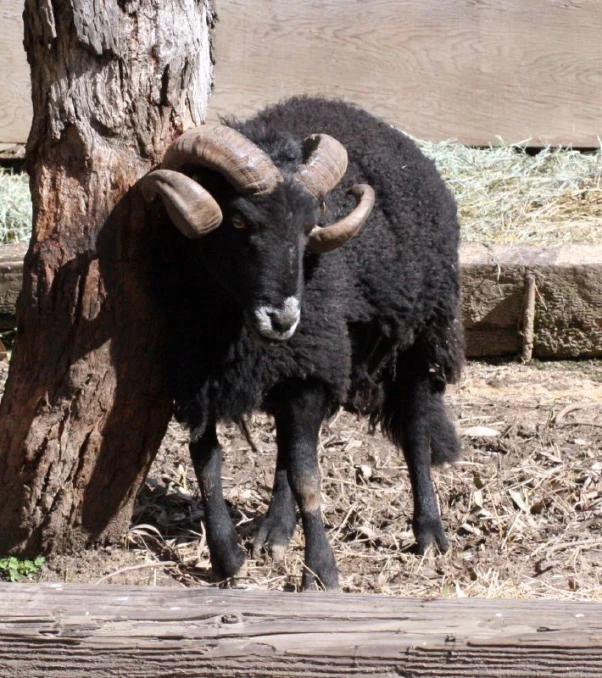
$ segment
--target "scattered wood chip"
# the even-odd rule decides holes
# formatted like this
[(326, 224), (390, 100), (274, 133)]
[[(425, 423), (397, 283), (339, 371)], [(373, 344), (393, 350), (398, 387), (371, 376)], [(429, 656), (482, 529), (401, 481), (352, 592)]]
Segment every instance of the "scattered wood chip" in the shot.
[(509, 490), (509, 494), (515, 504), (518, 508), (526, 513), (530, 513), (530, 509), (528, 505), (522, 495), (522, 494), (514, 490)]
[(367, 464), (361, 464), (356, 466), (355, 465), (356, 477), (356, 483), (365, 482), (369, 481), (372, 477), (373, 473), (373, 469), (371, 465)]
[(475, 438), (490, 437), (496, 437), (501, 435), (501, 431), (489, 427), (481, 426), (475, 426), (464, 429), (461, 429), (461, 435), (467, 437)]
[(581, 402), (579, 403), (573, 403), (568, 405), (558, 412), (554, 420), (554, 425), (559, 426), (574, 425), (583, 423), (585, 422), (565, 422), (566, 417), (571, 413), (594, 407), (600, 407), (599, 403), (591, 402)]

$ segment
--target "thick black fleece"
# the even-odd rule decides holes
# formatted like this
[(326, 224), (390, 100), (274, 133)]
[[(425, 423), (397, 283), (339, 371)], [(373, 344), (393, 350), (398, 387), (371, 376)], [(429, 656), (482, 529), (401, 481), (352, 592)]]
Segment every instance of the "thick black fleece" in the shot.
[[(171, 230), (161, 249), (163, 287), (171, 330), (169, 353), (177, 416), (191, 427), (193, 440), (201, 434), (210, 419), (235, 419), (260, 408), (271, 410), (278, 399), (286, 396), (286, 382), (316, 378), (326, 386), (334, 409), (339, 403), (364, 412), (386, 425), (387, 413), (383, 403), (403, 353), (414, 345), (428, 357), (433, 393), (442, 391), (446, 383), (455, 381), (461, 370), (464, 340), (459, 320), (458, 231), (455, 201), (434, 167), (409, 138), (364, 111), (341, 102), (300, 96), (269, 108), (245, 122), (228, 121), (269, 154), (286, 178), (303, 159), (301, 140), (314, 133), (329, 133), (346, 147), (350, 164), (341, 184), (326, 197), (326, 211), (320, 223), (329, 224), (347, 214), (354, 204), (345, 191), (355, 183), (368, 183), (376, 190), (376, 205), (360, 234), (341, 248), (323, 255), (305, 254), (305, 284), (300, 323), (291, 340), (267, 346), (257, 342), (244, 325), (242, 312), (228, 292), (204, 269), (196, 249), (209, 246), (211, 235), (193, 244)], [(303, 201), (314, 200), (300, 191), (288, 191), (282, 186), (269, 200), (288, 200), (290, 209), (303, 209)]]

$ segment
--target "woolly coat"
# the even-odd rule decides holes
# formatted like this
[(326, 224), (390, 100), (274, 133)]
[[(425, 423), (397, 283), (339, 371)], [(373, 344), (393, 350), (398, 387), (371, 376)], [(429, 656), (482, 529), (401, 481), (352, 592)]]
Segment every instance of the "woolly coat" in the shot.
[(245, 122), (227, 121), (268, 153), (285, 176), (303, 161), (301, 140), (314, 133), (328, 133), (344, 144), (349, 156), (349, 168), (339, 185), (326, 197), (326, 211), (319, 223), (328, 224), (348, 214), (354, 204), (345, 191), (355, 183), (369, 183), (376, 191), (376, 203), (361, 233), (344, 246), (327, 254), (305, 254), (304, 262), (305, 281), (300, 324), (291, 339), (270, 345), (259, 344), (244, 324), (242, 312), (228, 292), (207, 273), (197, 253), (206, 240), (187, 241), (173, 230), (160, 246), (160, 285), (170, 328), (169, 357), (171, 381), (177, 417), (190, 427), (193, 440), (203, 433), (209, 420), (235, 419), (259, 409), (270, 411), (279, 398), (285, 397), (289, 381), (314, 379), (325, 385), (333, 410), (340, 404), (366, 413), (378, 420), (386, 382), (394, 379), (396, 363), (411, 346), (420, 346), (429, 362), (433, 392), (440, 392), (460, 374), (464, 339), (459, 319), (458, 226), (455, 201), (433, 165), (407, 136), (362, 110), (338, 101), (300, 96), (269, 108)]

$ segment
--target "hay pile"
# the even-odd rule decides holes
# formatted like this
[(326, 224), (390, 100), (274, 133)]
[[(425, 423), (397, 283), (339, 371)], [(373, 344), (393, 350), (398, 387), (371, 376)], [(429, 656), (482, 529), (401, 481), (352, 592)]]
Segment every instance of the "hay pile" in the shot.
[(0, 168), (0, 244), (7, 244), (26, 240), (30, 237), (32, 214), (32, 208), (29, 187), (28, 175), (16, 173)]
[[(456, 197), (459, 209), (463, 241), (489, 243), (527, 243), (545, 245), (565, 243), (602, 243), (602, 150), (584, 153), (569, 149), (547, 147), (532, 156), (522, 145), (502, 145), (485, 149), (477, 149), (450, 142), (436, 143), (417, 141), (423, 151), (434, 160)], [(26, 175), (13, 174), (0, 169), (0, 244), (28, 239), (31, 226), (31, 205)]]
[(437, 166), (455, 195), (458, 203), (463, 240), (493, 244), (526, 243), (548, 245), (564, 243), (602, 243), (602, 147), (594, 152), (581, 152), (564, 148), (547, 147), (532, 156), (522, 145), (502, 145), (485, 149), (477, 149), (450, 142), (434, 143), (420, 141), (419, 145), (426, 154), (435, 160)]

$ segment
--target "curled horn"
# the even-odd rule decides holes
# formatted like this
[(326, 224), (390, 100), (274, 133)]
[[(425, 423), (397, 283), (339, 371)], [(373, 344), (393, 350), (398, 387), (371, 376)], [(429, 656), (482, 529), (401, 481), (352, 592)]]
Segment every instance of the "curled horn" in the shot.
[(245, 194), (259, 194), (271, 192), (283, 178), (267, 154), (252, 142), (232, 128), (222, 125), (194, 127), (181, 135), (167, 150), (160, 169), (147, 175), (142, 181), (141, 188), (145, 199), (151, 201), (157, 194), (161, 197), (168, 213), (173, 222), (184, 235), (190, 238), (201, 237), (220, 225), (223, 217), (220, 209), (213, 197), (198, 183), (179, 171), (184, 168), (201, 166), (221, 173), (237, 192)]
[(201, 237), (219, 226), (223, 218), (221, 210), (214, 198), (199, 184), (184, 174), (171, 170), (161, 169), (150, 173), (142, 179), (140, 185), (143, 196), (150, 203), (158, 194), (162, 199), (169, 216), (176, 227), (187, 237), (192, 239)]
[(344, 146), (331, 136), (324, 134), (317, 134), (306, 138), (304, 142), (305, 149), (309, 154), (306, 162), (297, 169), (296, 177), (314, 197), (321, 201), (340, 181), (346, 171), (348, 162), (347, 152)]
[(238, 192), (245, 194), (258, 194), (271, 192), (282, 179), (280, 172), (266, 153), (243, 135), (234, 129), (223, 125), (197, 127), (189, 130), (179, 137), (167, 150), (161, 166), (165, 169), (177, 170), (187, 166), (202, 166), (221, 173)]
[(373, 188), (366, 184), (356, 184), (349, 189), (348, 193), (352, 194), (356, 200), (356, 206), (352, 212), (342, 219), (326, 227), (315, 226), (310, 233), (307, 247), (310, 251), (318, 253), (325, 253), (340, 247), (357, 234), (369, 217), (375, 201), (375, 193)]

